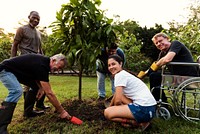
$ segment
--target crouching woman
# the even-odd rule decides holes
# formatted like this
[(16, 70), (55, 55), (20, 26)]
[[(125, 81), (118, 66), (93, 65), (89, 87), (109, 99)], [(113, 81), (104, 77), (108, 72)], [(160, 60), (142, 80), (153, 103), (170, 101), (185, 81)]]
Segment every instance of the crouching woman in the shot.
[(124, 70), (123, 71), (122, 64), (123, 62), (121, 58), (117, 55), (113, 55), (109, 57), (108, 62), (108, 68), (111, 73), (114, 77), (115, 94), (114, 95), (112, 99), (109, 107), (105, 109), (104, 114), (105, 117), (109, 120), (117, 122), (120, 122), (123, 126), (128, 127), (137, 127), (142, 131), (143, 131), (150, 125), (150, 121), (152, 120), (155, 115), (156, 105), (156, 101), (152, 95), (149, 89), (144, 82), (130, 73)]

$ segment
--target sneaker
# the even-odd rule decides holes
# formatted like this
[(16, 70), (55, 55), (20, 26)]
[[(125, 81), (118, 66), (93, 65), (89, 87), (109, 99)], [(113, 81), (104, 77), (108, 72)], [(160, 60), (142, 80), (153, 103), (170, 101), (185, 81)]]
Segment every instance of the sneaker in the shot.
[(97, 102), (101, 102), (105, 100), (105, 97), (101, 97), (101, 95), (97, 100)]
[(50, 108), (50, 106), (46, 106), (45, 105), (41, 106), (36, 106), (36, 109), (39, 110), (46, 110)]
[(43, 111), (37, 111), (33, 110), (33, 111), (28, 113), (24, 113), (24, 117), (30, 118), (33, 117), (44, 115), (46, 113)]

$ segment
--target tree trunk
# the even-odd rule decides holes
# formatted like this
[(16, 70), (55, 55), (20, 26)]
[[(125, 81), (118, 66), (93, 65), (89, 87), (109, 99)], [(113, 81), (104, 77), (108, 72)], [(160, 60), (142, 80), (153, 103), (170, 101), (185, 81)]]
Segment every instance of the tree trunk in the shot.
[(79, 76), (79, 91), (78, 89), (79, 93), (79, 100), (82, 100), (82, 73), (83, 69), (82, 71), (82, 66), (80, 67)]

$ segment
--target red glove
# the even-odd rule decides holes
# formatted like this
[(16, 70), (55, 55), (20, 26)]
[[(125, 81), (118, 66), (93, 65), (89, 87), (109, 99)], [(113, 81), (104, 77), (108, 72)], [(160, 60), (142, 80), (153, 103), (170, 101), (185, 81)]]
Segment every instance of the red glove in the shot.
[(72, 122), (74, 124), (80, 125), (84, 122), (78, 118), (74, 116), (72, 116), (70, 120), (70, 122)]

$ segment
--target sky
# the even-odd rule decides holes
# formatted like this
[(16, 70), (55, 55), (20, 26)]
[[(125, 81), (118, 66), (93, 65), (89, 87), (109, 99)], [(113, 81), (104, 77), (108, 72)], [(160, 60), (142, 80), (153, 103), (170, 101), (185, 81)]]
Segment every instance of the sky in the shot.
[[(100, 0), (103, 2), (99, 8), (103, 10), (106, 10), (105, 15), (109, 18), (114, 18), (113, 15), (119, 15), (122, 21), (130, 19), (131, 20), (137, 21), (140, 26), (144, 26), (151, 27), (155, 26), (155, 23), (160, 24), (167, 29), (168, 25), (167, 22), (172, 22), (172, 20), (182, 23), (187, 21), (188, 13), (189, 12), (188, 8), (192, 0)], [(4, 28), (5, 31), (15, 33), (16, 29), (20, 26), (17, 22), (23, 22), (23, 20), (28, 21), (28, 16), (31, 10), (37, 10), (40, 14), (41, 19), (39, 25), (43, 27), (48, 27), (52, 22), (56, 20), (56, 12), (60, 10), (62, 4), (65, 4), (69, 2), (69, 0), (13, 0), (1, 0), (0, 9), (0, 28)]]

